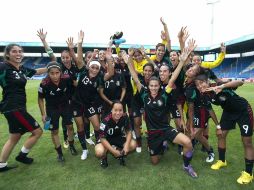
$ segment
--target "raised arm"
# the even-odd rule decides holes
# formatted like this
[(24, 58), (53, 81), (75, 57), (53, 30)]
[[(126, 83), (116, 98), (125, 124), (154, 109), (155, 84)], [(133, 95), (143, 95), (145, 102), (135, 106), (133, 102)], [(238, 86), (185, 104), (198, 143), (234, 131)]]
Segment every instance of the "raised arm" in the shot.
[(165, 23), (163, 18), (161, 16), (160, 20), (164, 28), (164, 31), (162, 31), (161, 36), (162, 40), (166, 42), (166, 44), (165, 44), (168, 51), (170, 52), (172, 50), (171, 46), (171, 42), (168, 30), (167, 24)]
[(138, 77), (138, 76), (134, 68), (133, 67), (133, 60), (131, 56), (129, 58), (126, 52), (124, 52), (123, 51), (122, 56), (129, 69), (131, 75), (137, 87), (138, 91), (140, 91), (142, 87), (142, 85), (139, 80)]
[(157, 65), (155, 64), (153, 60), (151, 60), (149, 56), (146, 54), (144, 46), (141, 46), (140, 49), (141, 52), (143, 57), (148, 61), (148, 63), (154, 64), (153, 65), (156, 70), (157, 69)]
[(57, 60), (52, 49), (48, 44), (46, 40), (47, 32), (44, 32), (42, 28), (37, 31), (37, 35), (41, 40), (45, 49), (46, 53), (50, 56), (52, 62), (53, 61), (57, 61)]
[(186, 27), (182, 27), (178, 34), (178, 36), (180, 47), (180, 49), (182, 52), (185, 47), (185, 43), (189, 36), (189, 32), (187, 31), (187, 27), (185, 26)]
[(74, 42), (73, 41), (73, 37), (69, 37), (66, 42), (70, 53), (70, 55), (72, 58), (72, 60), (74, 61), (75, 65), (78, 61), (77, 57), (74, 50), (75, 46)]
[(221, 43), (221, 51), (218, 56), (216, 60), (212, 62), (203, 62), (202, 61), (201, 66), (205, 68), (209, 68), (211, 69), (216, 67), (220, 65), (224, 59), (226, 54), (226, 47), (224, 43)]
[(77, 53), (78, 57), (77, 58), (77, 62), (76, 64), (78, 68), (79, 69), (83, 68), (84, 64), (83, 59), (83, 52), (82, 47), (84, 36), (84, 32), (81, 30), (78, 34), (78, 40)]
[(236, 81), (231, 81), (218, 86), (207, 88), (206, 91), (213, 91), (217, 94), (221, 92), (224, 88), (236, 88), (243, 85), (245, 83), (242, 81), (234, 80)]
[(106, 56), (106, 61), (108, 65), (107, 72), (104, 76), (104, 81), (108, 80), (110, 78), (114, 75), (114, 69), (113, 64), (114, 60), (112, 56), (112, 48), (110, 47), (109, 46), (105, 52)]

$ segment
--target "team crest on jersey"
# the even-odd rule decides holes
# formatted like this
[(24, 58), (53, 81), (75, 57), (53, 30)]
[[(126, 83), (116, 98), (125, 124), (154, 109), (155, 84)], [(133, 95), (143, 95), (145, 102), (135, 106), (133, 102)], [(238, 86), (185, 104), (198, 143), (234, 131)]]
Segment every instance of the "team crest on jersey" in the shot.
[(119, 86), (120, 86), (120, 81), (116, 81), (116, 85)]
[(160, 100), (158, 100), (157, 103), (158, 106), (162, 106), (163, 104), (164, 103)]
[(76, 116), (77, 115), (77, 111), (73, 111), (73, 115)]
[(105, 128), (105, 124), (101, 123), (100, 128), (102, 130), (106, 129)]
[(66, 90), (68, 89), (64, 88), (64, 92), (66, 92)]
[(97, 87), (97, 82), (94, 82), (94, 87)]
[(58, 88), (57, 89), (56, 91), (60, 91), (62, 89)]

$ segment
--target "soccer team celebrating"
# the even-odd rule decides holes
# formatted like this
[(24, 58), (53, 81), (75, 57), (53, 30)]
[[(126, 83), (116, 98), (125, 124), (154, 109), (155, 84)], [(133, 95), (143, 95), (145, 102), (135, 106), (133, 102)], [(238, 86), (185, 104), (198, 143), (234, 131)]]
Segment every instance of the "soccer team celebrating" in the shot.
[[(105, 50), (96, 50), (83, 53), (84, 31), (79, 31), (77, 44), (75, 45), (72, 36), (66, 40), (68, 48), (61, 53), (61, 61), (58, 62), (53, 51), (46, 41), (47, 33), (40, 29), (37, 33), (51, 59), (46, 68), (34, 69), (27, 68), (22, 65), (23, 49), (19, 44), (10, 44), (6, 46), (4, 54), (4, 62), (0, 64), (0, 84), (3, 90), (3, 94), (0, 109), (8, 122), (10, 135), (1, 152), (0, 159), (0, 173), (15, 168), (6, 163), (13, 149), (24, 133), (31, 132), (15, 160), (25, 164), (32, 164), (34, 159), (27, 156), (43, 132), (38, 122), (27, 112), (25, 87), (27, 82), (27, 77), (48, 73), (38, 86), (38, 103), (43, 123), (50, 122), (51, 137), (57, 154), (57, 159), (61, 164), (65, 161), (59, 136), (59, 120), (61, 116), (65, 148), (69, 147), (71, 155), (79, 155), (74, 144), (75, 130), (82, 149), (81, 160), (85, 160), (88, 156), (87, 143), (95, 145), (95, 156), (101, 159), (100, 165), (104, 168), (108, 167), (107, 154), (111, 154), (119, 161), (121, 165), (125, 165), (125, 158), (131, 151), (142, 152), (142, 118), (146, 124), (147, 146), (152, 165), (158, 164), (163, 153), (167, 150), (169, 141), (178, 145), (178, 152), (183, 158), (183, 170), (193, 178), (199, 177), (191, 165), (195, 143), (199, 142), (207, 155), (206, 162), (214, 162), (215, 154), (209, 143), (208, 121), (210, 117), (215, 124), (218, 141), (218, 161), (211, 165), (211, 169), (216, 170), (227, 166), (226, 154), (226, 138), (229, 130), (234, 129), (237, 123), (240, 129), (244, 149), (245, 169), (236, 181), (241, 184), (249, 184), (253, 179), (254, 148), (252, 143), (253, 127), (253, 116), (252, 109), (248, 101), (235, 93), (235, 89), (244, 84), (242, 81), (230, 81), (219, 79), (211, 69), (220, 65), (225, 56), (225, 45), (221, 44), (221, 51), (217, 59), (213, 62), (202, 62), (201, 56), (193, 52), (196, 47), (195, 40), (191, 39), (187, 42), (189, 35), (187, 29), (183, 27), (178, 34), (180, 52), (171, 49), (171, 43), (166, 23), (161, 19), (164, 30), (161, 35), (162, 43), (157, 43), (155, 55), (148, 56), (143, 46), (130, 48), (127, 52), (121, 50), (118, 44), (114, 44), (114, 39), (120, 38), (122, 34), (117, 33), (112, 37), (109, 47)], [(223, 111), (219, 122), (211, 104), (222, 106)], [(93, 126), (95, 142), (91, 139), (90, 126)], [(111, 55), (113, 45), (116, 51), (116, 56)], [(174, 119), (175, 127), (171, 127), (171, 119)], [(73, 118), (76, 125), (76, 130), (73, 126)], [(77, 45), (77, 52), (74, 51)]]

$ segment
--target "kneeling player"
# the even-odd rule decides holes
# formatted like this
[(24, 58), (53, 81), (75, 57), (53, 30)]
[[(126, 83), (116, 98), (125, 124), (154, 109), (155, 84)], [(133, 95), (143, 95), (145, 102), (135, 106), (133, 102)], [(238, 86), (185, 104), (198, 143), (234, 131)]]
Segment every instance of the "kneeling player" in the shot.
[(128, 117), (123, 111), (123, 104), (119, 101), (115, 101), (114, 103), (113, 101), (111, 113), (105, 116), (105, 117), (102, 121), (100, 126), (100, 130), (99, 134), (101, 142), (95, 146), (95, 153), (98, 158), (101, 158), (101, 166), (104, 168), (108, 166), (107, 159), (107, 152), (109, 152), (113, 154), (113, 156), (119, 159), (121, 165), (125, 165), (124, 158), (128, 153), (136, 149), (136, 141), (132, 139), (131, 130)]

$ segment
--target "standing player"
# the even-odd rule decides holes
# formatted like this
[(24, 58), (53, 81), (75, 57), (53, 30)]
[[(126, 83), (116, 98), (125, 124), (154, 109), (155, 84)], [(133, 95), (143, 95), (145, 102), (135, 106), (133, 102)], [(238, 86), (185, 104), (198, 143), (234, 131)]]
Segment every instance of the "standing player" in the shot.
[[(61, 60), (60, 64), (61, 64), (62, 73), (66, 75), (69, 75), (70, 78), (75, 81), (77, 80), (77, 72), (78, 72), (77, 68), (73, 62), (77, 61), (74, 50), (74, 47), (69, 48), (69, 50), (63, 50), (61, 53)], [(37, 35), (41, 40), (46, 51), (50, 57), (51, 61), (57, 61), (57, 59), (52, 49), (48, 44), (46, 40), (47, 34), (47, 32), (44, 32), (42, 28), (37, 31)], [(62, 120), (62, 125), (64, 141), (64, 148), (68, 148), (69, 146), (68, 142), (67, 125)], [(72, 90), (69, 95), (69, 99), (71, 100), (73, 92)], [(67, 41), (68, 46), (69, 45), (69, 41)]]
[(100, 84), (99, 91), (101, 98), (104, 100), (103, 105), (103, 114), (104, 116), (108, 114), (111, 110), (111, 107), (114, 100), (119, 100), (122, 102), (125, 96), (126, 90), (126, 85), (124, 77), (122, 73), (116, 72), (116, 71), (113, 66), (114, 75), (110, 78), (107, 80), (102, 82), (102, 84)]
[[(72, 90), (73, 86), (73, 80), (67, 75), (62, 75), (61, 65), (56, 62), (50, 62), (47, 67), (48, 69), (48, 76), (44, 79), (42, 81), (39, 88), (38, 97), (38, 102), (42, 117), (42, 121), (45, 123), (47, 117), (51, 118), (51, 122), (52, 128), (50, 128), (53, 143), (58, 154), (57, 158), (60, 163), (64, 161), (62, 150), (58, 133), (60, 116), (62, 117), (63, 123), (65, 123), (67, 127), (68, 133), (68, 142), (70, 150), (72, 155), (77, 155), (77, 152), (74, 146), (74, 132), (72, 122), (72, 112), (70, 102), (69, 95)], [(46, 103), (46, 110), (44, 104), (44, 98)]]
[(230, 130), (235, 128), (236, 123), (239, 125), (241, 133), (242, 140), (244, 148), (245, 158), (245, 170), (237, 180), (238, 183), (243, 184), (247, 184), (253, 181), (253, 176), (253, 172), (252, 174), (254, 159), (254, 152), (252, 140), (253, 130), (253, 114), (252, 109), (250, 105), (247, 100), (237, 95), (232, 89), (237, 87), (243, 85), (243, 81), (234, 81), (230, 82), (214, 87), (210, 87), (207, 76), (201, 75), (196, 77), (195, 83), (198, 89), (203, 95), (207, 97), (209, 101), (216, 105), (220, 105), (223, 110), (220, 123), (220, 127), (217, 128), (218, 144), (219, 160), (214, 164), (210, 167), (214, 170), (218, 170), (223, 167), (227, 167), (227, 162), (225, 157), (226, 149), (226, 138), (229, 131)]
[(35, 70), (26, 68), (21, 65), (24, 56), (23, 53), (23, 49), (20, 45), (16, 44), (10, 44), (5, 48), (4, 55), (4, 63), (0, 65), (0, 84), (3, 90), (3, 99), (0, 105), (0, 110), (4, 115), (8, 122), (9, 126), (9, 131), (10, 135), (2, 150), (0, 157), (0, 172), (6, 171), (12, 168), (7, 166), (7, 161), (12, 151), (24, 133), (29, 132), (33, 133), (28, 138), (23, 145), (19, 154), (16, 158), (16, 160), (25, 164), (33, 164), (33, 158), (26, 157), (31, 149), (36, 143), (42, 134), (42, 130), (39, 125), (31, 115), (27, 112), (26, 105), (26, 95), (25, 88), (27, 81), (27, 77), (31, 77), (35, 74), (43, 74), (48, 70), (45, 68), (37, 69)]
[(85, 67), (83, 62), (83, 58), (82, 45), (84, 36), (84, 32), (80, 31), (78, 38), (78, 58), (77, 67), (80, 69), (84, 69), (79, 74), (78, 80), (78, 84), (75, 93), (73, 103), (74, 110), (73, 111), (74, 116), (78, 129), (78, 136), (83, 148), (83, 152), (80, 159), (85, 160), (87, 157), (87, 151), (84, 130), (84, 124), (83, 115), (89, 119), (92, 124), (94, 128), (95, 136), (97, 143), (99, 139), (99, 130), (100, 122), (99, 115), (101, 111), (101, 100), (97, 89), (98, 89), (100, 82), (108, 80), (113, 74), (112, 61), (113, 63), (111, 49), (110, 47), (106, 52), (106, 57), (108, 66), (107, 71), (104, 76), (100, 73), (100, 69), (101, 65), (98, 61), (91, 61), (88, 66), (88, 71)]
[(100, 125), (100, 139), (101, 143), (97, 144), (95, 147), (95, 153), (98, 158), (101, 158), (101, 166), (104, 168), (108, 166), (107, 158), (107, 154), (108, 152), (114, 155), (115, 157), (120, 159), (120, 163), (121, 165), (125, 165), (124, 159), (123, 156), (127, 156), (128, 153), (136, 149), (136, 142), (132, 138), (131, 132), (131, 128), (129, 122), (129, 117), (124, 113), (123, 109), (123, 105), (119, 100), (117, 101), (118, 100), (114, 101), (113, 100), (111, 113), (104, 117)]

